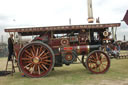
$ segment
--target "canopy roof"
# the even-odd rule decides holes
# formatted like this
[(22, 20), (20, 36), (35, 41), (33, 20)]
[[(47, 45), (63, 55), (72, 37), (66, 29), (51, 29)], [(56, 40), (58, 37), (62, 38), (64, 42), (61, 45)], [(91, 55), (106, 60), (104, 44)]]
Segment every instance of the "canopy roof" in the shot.
[(34, 27), (20, 28), (15, 28), (5, 29), (5, 32), (17, 32), (22, 34), (22, 35), (26, 34), (25, 35), (29, 34), (27, 35), (37, 34), (41, 32), (54, 31), (55, 32), (59, 31), (58, 32), (68, 31), (69, 32), (70, 31), (84, 29), (102, 29), (112, 27), (119, 27), (120, 25), (120, 23), (111, 23), (107, 24), (94, 24), (80, 25), (74, 25), (60, 26), (55, 26), (41, 27)]

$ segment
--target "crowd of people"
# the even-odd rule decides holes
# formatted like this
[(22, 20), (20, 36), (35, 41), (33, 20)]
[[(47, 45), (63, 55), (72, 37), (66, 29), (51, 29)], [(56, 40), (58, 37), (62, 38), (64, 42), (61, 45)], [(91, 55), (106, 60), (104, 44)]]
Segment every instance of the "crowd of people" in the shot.
[(116, 58), (119, 56), (120, 50), (120, 44), (114, 43), (115, 44), (108, 45), (106, 46), (106, 50), (108, 54)]

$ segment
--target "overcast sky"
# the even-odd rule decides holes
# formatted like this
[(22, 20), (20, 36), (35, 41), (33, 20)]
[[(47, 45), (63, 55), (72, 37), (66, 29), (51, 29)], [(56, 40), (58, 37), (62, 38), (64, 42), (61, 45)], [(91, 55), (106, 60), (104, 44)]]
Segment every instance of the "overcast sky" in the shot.
[[(4, 35), (4, 42), (6, 39), (7, 34), (4, 31), (5, 28), (12, 27), (23, 27), (42, 26), (52, 26), (57, 25), (55, 26), (62, 25), (68, 25), (69, 23), (69, 18), (73, 19), (72, 20), (72, 24), (75, 25), (83, 24), (87, 24), (88, 13), (87, 12), (87, 0), (0, 0), (0, 36), (3, 35)], [(127, 38), (128, 36), (128, 26), (123, 22), (121, 22), (126, 12), (127, 9), (128, 11), (128, 0), (92, 0), (93, 8), (93, 14), (94, 18), (100, 17), (100, 22), (103, 23), (121, 23), (121, 27), (118, 30), (118, 39), (123, 40), (123, 36), (126, 35), (126, 39), (128, 40)], [(1, 36), (0, 38), (1, 40)]]

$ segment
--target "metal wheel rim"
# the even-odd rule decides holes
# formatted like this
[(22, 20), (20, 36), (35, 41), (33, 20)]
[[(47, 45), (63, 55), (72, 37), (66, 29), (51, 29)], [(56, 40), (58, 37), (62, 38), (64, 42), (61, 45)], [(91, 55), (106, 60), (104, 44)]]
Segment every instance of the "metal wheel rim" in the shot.
[[(18, 63), (21, 70), (26, 76), (31, 77), (39, 77), (46, 76), (52, 69), (54, 65), (55, 59), (54, 54), (51, 48), (47, 45), (41, 42), (39, 42), (35, 41), (37, 42), (33, 42), (27, 45), (23, 48), (21, 49), (19, 54), (18, 57)], [(35, 47), (35, 51), (34, 53), (34, 49)], [(44, 50), (41, 50), (42, 49)], [(33, 56), (34, 55), (36, 56)]]
[[(90, 53), (88, 57), (87, 56), (86, 65), (87, 67), (90, 72), (96, 74), (101, 74), (107, 72), (110, 66), (110, 60), (107, 54), (102, 51), (92, 51), (94, 52)], [(94, 57), (94, 55), (95, 55), (95, 56)], [(102, 56), (102, 57), (101, 58), (101, 56)]]

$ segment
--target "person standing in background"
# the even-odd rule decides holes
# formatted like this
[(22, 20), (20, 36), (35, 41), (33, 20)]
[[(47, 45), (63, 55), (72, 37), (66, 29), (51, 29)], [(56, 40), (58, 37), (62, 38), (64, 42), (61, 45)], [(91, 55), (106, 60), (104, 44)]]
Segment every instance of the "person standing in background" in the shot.
[(8, 61), (11, 61), (11, 58), (13, 54), (14, 50), (13, 49), (13, 45), (14, 41), (13, 38), (13, 34), (10, 34), (10, 37), (8, 39), (8, 50), (9, 52), (8, 57)]

